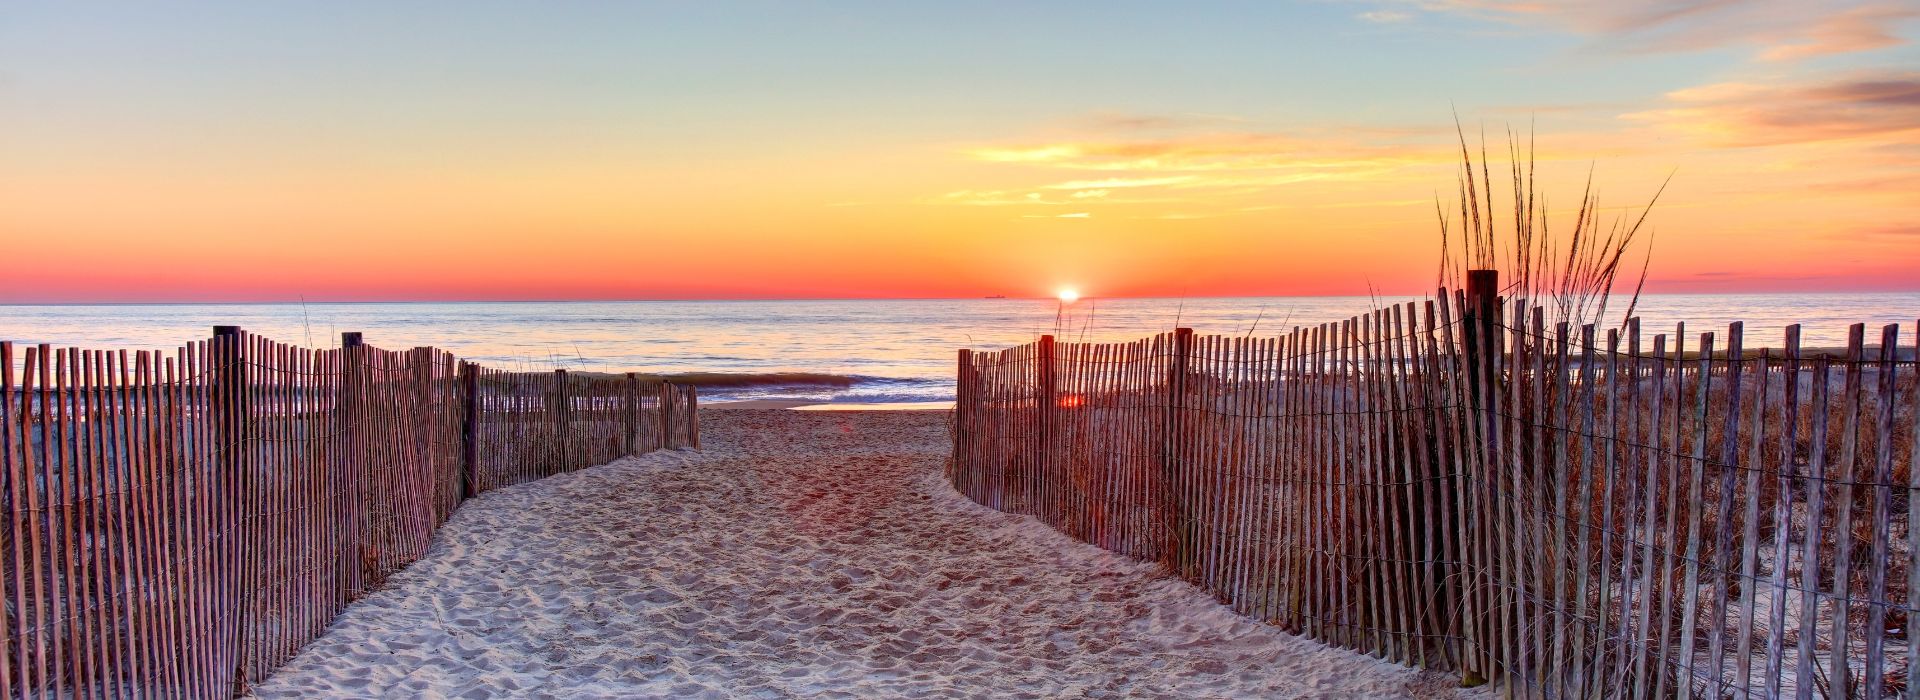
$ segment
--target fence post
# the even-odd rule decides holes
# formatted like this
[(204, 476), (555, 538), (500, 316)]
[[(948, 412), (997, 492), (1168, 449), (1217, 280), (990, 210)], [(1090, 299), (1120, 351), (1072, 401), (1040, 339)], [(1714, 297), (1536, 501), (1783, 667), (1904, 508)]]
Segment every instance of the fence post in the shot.
[(640, 397), (637, 372), (628, 372), (624, 374), (627, 381), (624, 400), (625, 406), (625, 452), (630, 455), (638, 453), (639, 406), (640, 402)]
[(345, 543), (338, 553), (346, 598), (352, 600), (360, 597), (365, 578), (361, 553), (364, 537), (364, 516), (367, 506), (362, 427), (363, 398), (365, 379), (366, 350), (361, 332), (342, 332), (341, 337), (342, 359), (340, 385), (336, 401), (336, 420), (340, 426), (336, 432), (339, 442), (336, 447), (345, 481), (355, 492), (343, 508)]
[(1492, 352), (1499, 322), (1497, 305), (1498, 275), (1497, 270), (1469, 270), (1466, 291), (1466, 307), (1463, 312), (1464, 335), (1466, 339), (1466, 355), (1476, 410), (1481, 409), (1480, 394), (1483, 389), (1478, 382), (1483, 379), (1491, 379), (1494, 356)]
[(1166, 534), (1161, 554), (1162, 562), (1184, 577), (1185, 572), (1180, 568), (1186, 539), (1187, 516), (1177, 491), (1184, 474), (1182, 449), (1187, 443), (1183, 436), (1186, 419), (1184, 402), (1189, 371), (1192, 340), (1192, 328), (1175, 328), (1168, 368), (1166, 410), (1163, 416), (1161, 443), (1162, 463), (1160, 491), (1162, 527)]
[(478, 450), (480, 403), (478, 376), (480, 367), (474, 362), (462, 362), (460, 366), (463, 401), (462, 458), (463, 500), (475, 497), (480, 494), (479, 479), (479, 457)]
[(234, 325), (213, 326), (209, 363), (211, 392), (210, 403), (212, 444), (217, 450), (214, 479), (231, 487), (221, 499), (229, 531), (224, 539), (225, 561), (229, 563), (225, 601), (238, 607), (232, 611), (234, 621), (228, 629), (233, 677), (232, 682), (236, 697), (249, 692), (248, 665), (249, 640), (244, 639), (251, 611), (245, 603), (253, 572), (247, 564), (239, 564), (245, 548), (250, 546), (247, 530), (253, 522), (249, 514), (255, 501), (254, 480), (250, 477), (243, 451), (246, 447), (248, 384), (242, 328)]
[[(1498, 271), (1490, 269), (1468, 270), (1462, 321), (1463, 358), (1468, 379), (1466, 397), (1470, 419), (1459, 437), (1462, 443), (1476, 445), (1469, 453), (1490, 461), (1477, 463), (1470, 456), (1469, 463), (1459, 466), (1465, 477), (1465, 493), (1458, 494), (1463, 504), (1476, 502), (1470, 494), (1481, 487), (1486, 467), (1500, 450), (1492, 426), (1496, 418), (1489, 410), (1499, 390), (1494, 375), (1499, 322)], [(1469, 687), (1484, 685), (1489, 679), (1486, 674), (1495, 664), (1480, 666), (1463, 663), (1462, 686)], [(1468, 572), (1467, 591), (1482, 590), (1483, 601), (1495, 602), (1494, 593), (1485, 589), (1492, 583), (1477, 578), (1492, 573), (1485, 568), (1476, 572)], [(1457, 547), (1483, 549), (1481, 543), (1492, 534), (1491, 529), (1471, 526), (1464, 530), (1473, 533), (1473, 542), (1458, 542)], [(1473, 521), (1492, 516), (1492, 512), (1476, 512), (1463, 505), (1461, 516)], [(1490, 503), (1495, 496), (1490, 489), (1479, 503)], [(1493, 608), (1484, 608), (1483, 615)]]
[(567, 371), (563, 369), (554, 369), (555, 385), (552, 401), (557, 437), (556, 444), (559, 460), (559, 471), (569, 470), (574, 466), (570, 460), (571, 447), (570, 422), (571, 407)]
[[(969, 424), (970, 414), (968, 405), (970, 393), (969, 388), (971, 379), (969, 372), (972, 362), (972, 351), (968, 349), (959, 349), (956, 373), (955, 405), (953, 417), (954, 427), (954, 442), (953, 457), (948, 470), (949, 480), (954, 480), (956, 475), (963, 473), (971, 474), (971, 459), (965, 459), (964, 465), (962, 455), (967, 453), (970, 448)], [(972, 497), (977, 495), (970, 491), (966, 494)]]
[(688, 437), (691, 447), (696, 450), (700, 449), (698, 414), (698, 408), (697, 385), (690, 384), (686, 386)]
[(1036, 516), (1056, 526), (1061, 526), (1053, 498), (1061, 484), (1053, 470), (1056, 461), (1054, 457), (1054, 432), (1058, 399), (1055, 375), (1055, 338), (1051, 335), (1042, 335), (1038, 342), (1036, 377), (1038, 384), (1036, 437), (1034, 466), (1036, 481), (1029, 483), (1034, 495), (1029, 504)]
[(658, 400), (659, 405), (657, 439), (659, 443), (656, 449), (669, 449), (673, 447), (671, 427), (674, 386), (671, 382), (661, 381)]

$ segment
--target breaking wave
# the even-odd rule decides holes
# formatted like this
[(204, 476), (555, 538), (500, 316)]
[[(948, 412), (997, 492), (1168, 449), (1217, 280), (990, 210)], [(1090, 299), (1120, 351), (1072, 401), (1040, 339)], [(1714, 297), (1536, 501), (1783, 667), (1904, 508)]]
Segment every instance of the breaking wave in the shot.
[(828, 402), (882, 403), (953, 400), (955, 384), (949, 379), (919, 379), (804, 372), (753, 372), (749, 373), (696, 373), (664, 374), (659, 378), (698, 386), (703, 401), (726, 401), (760, 399), (787, 399)]

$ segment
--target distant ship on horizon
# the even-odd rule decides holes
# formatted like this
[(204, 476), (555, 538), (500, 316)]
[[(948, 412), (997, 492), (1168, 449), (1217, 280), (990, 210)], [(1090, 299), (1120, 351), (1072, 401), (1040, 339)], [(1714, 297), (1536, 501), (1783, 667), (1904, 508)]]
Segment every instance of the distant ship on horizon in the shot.
[(990, 295), (983, 298), (987, 299), (1004, 299), (1008, 298), (1004, 295)]

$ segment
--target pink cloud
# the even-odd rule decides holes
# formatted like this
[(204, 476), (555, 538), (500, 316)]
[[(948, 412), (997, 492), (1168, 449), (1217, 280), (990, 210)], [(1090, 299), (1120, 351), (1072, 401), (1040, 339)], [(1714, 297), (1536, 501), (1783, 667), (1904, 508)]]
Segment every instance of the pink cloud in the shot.
[(1920, 72), (1881, 72), (1850, 75), (1794, 84), (1720, 83), (1670, 92), (1667, 108), (1626, 114), (1623, 118), (1692, 134), (1708, 142), (1728, 146), (1756, 146), (1866, 138), (1874, 138), (1890, 144), (1920, 144)]
[(1834, 15), (1816, 24), (1806, 32), (1806, 40), (1782, 44), (1762, 52), (1760, 59), (1770, 61), (1792, 61), (1816, 56), (1863, 51), (1902, 44), (1904, 40), (1892, 32), (1892, 26), (1900, 21), (1919, 16), (1920, 11), (1909, 7), (1864, 6)]
[(1920, 14), (1910, 4), (1877, 2), (1822, 3), (1797, 0), (1621, 0), (1613, 2), (1590, 2), (1582, 0), (1410, 0), (1402, 3), (1428, 11), (1460, 14), (1504, 23), (1547, 27), (1595, 37), (1596, 47), (1633, 52), (1657, 53), (1695, 51), (1741, 45), (1762, 47), (1759, 59), (1778, 62), (1883, 48), (1906, 42), (1894, 30), (1897, 25)]

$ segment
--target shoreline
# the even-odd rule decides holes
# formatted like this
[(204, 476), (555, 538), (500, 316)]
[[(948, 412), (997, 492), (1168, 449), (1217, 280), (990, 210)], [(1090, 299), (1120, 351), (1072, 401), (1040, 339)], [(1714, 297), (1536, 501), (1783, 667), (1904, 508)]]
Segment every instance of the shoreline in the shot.
[(953, 410), (954, 401), (884, 402), (832, 402), (797, 399), (748, 399), (719, 402), (702, 402), (700, 406), (702, 410), (780, 410), (833, 411), (892, 411)]

